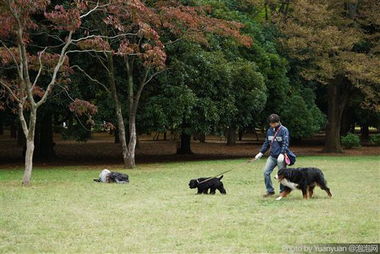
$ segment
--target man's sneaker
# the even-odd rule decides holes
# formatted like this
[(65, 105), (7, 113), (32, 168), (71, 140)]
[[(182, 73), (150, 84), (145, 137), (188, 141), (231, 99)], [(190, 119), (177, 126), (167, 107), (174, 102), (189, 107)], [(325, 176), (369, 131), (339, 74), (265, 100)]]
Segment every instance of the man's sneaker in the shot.
[(262, 196), (264, 197), (264, 198), (273, 196), (274, 194), (275, 196), (275, 192), (268, 192)]

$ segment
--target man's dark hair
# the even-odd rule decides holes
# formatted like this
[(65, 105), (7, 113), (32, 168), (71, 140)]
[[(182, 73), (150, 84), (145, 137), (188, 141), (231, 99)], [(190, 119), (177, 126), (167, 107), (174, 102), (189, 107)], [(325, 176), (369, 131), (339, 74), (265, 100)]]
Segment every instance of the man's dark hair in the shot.
[(271, 114), (268, 118), (268, 122), (271, 123), (279, 123), (280, 121), (280, 117), (276, 114)]

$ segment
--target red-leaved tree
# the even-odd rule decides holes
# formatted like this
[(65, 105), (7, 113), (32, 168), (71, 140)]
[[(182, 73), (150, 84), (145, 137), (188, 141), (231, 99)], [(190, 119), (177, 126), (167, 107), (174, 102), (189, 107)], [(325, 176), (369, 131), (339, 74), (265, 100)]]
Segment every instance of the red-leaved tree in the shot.
[(67, 53), (71, 44), (78, 43), (84, 38), (74, 38), (75, 34), (81, 26), (83, 19), (95, 11), (105, 8), (108, 4), (102, 5), (88, 1), (74, 1), (68, 6), (51, 6), (49, 0), (0, 0), (0, 22), (3, 26), (0, 30), (0, 64), (3, 74), (0, 78), (0, 82), (3, 92), (16, 108), (26, 141), (25, 166), (23, 184), (29, 184), (31, 180), (33, 161), (35, 130), (38, 110), (47, 100), (58, 83), (68, 83), (68, 76), (72, 71), (69, 65), (69, 60)]
[[(109, 81), (105, 84), (89, 74), (82, 67), (75, 66), (86, 74), (88, 78), (99, 84), (112, 95), (114, 101), (124, 164), (126, 168), (135, 168), (136, 126), (136, 114), (140, 98), (145, 86), (158, 74), (165, 70), (165, 63), (167, 56), (165, 50), (165, 44), (174, 43), (179, 40), (188, 40), (207, 45), (207, 35), (211, 33), (235, 38), (242, 46), (250, 46), (252, 42), (250, 37), (242, 35), (240, 31), (242, 24), (235, 22), (210, 17), (210, 8), (203, 6), (184, 6), (178, 1), (163, 1), (145, 2), (138, 0), (125, 1), (121, 0), (113, 0), (110, 5), (101, 12), (95, 21), (86, 23), (89, 30), (100, 30), (103, 36), (89, 36), (87, 40), (82, 41), (77, 45), (81, 48), (71, 52), (90, 52), (104, 69)], [(126, 79), (126, 83), (115, 80), (114, 60), (123, 63)], [(124, 123), (122, 108), (123, 103), (120, 98), (127, 98), (128, 112), (128, 129)], [(120, 96), (120, 91), (127, 91), (126, 96)], [(125, 136), (128, 130), (128, 140)]]

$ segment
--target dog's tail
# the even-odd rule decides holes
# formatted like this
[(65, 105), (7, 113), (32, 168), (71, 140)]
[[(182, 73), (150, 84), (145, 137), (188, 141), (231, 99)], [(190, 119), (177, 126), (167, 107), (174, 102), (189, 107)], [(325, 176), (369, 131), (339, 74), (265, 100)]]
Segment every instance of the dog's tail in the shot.
[(217, 179), (221, 180), (223, 177), (223, 175), (222, 175)]
[(326, 191), (329, 197), (332, 197), (332, 195), (328, 186), (327, 187), (327, 182), (321, 170), (320, 172), (319, 179), (317, 179), (317, 183), (320, 187), (321, 189)]
[(318, 179), (318, 183), (322, 184), (327, 185), (327, 180), (326, 180), (324, 175), (322, 171), (323, 170), (318, 169), (319, 173), (320, 173)]
[(327, 181), (322, 171), (320, 170), (319, 169), (320, 173), (317, 178), (317, 181), (316, 181), (319, 186), (323, 189), (326, 190), (324, 189), (328, 189), (327, 185)]

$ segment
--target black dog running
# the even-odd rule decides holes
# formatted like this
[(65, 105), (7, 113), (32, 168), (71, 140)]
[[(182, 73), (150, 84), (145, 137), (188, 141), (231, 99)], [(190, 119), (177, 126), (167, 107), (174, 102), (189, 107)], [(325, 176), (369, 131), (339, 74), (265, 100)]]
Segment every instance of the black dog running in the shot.
[(198, 190), (197, 194), (208, 194), (209, 189), (210, 190), (210, 194), (215, 194), (217, 188), (219, 190), (221, 194), (226, 194), (226, 191), (221, 180), (223, 178), (223, 174), (222, 176), (218, 177), (211, 178), (209, 177), (194, 179), (190, 180), (189, 184), (189, 188), (191, 189), (198, 188)]

